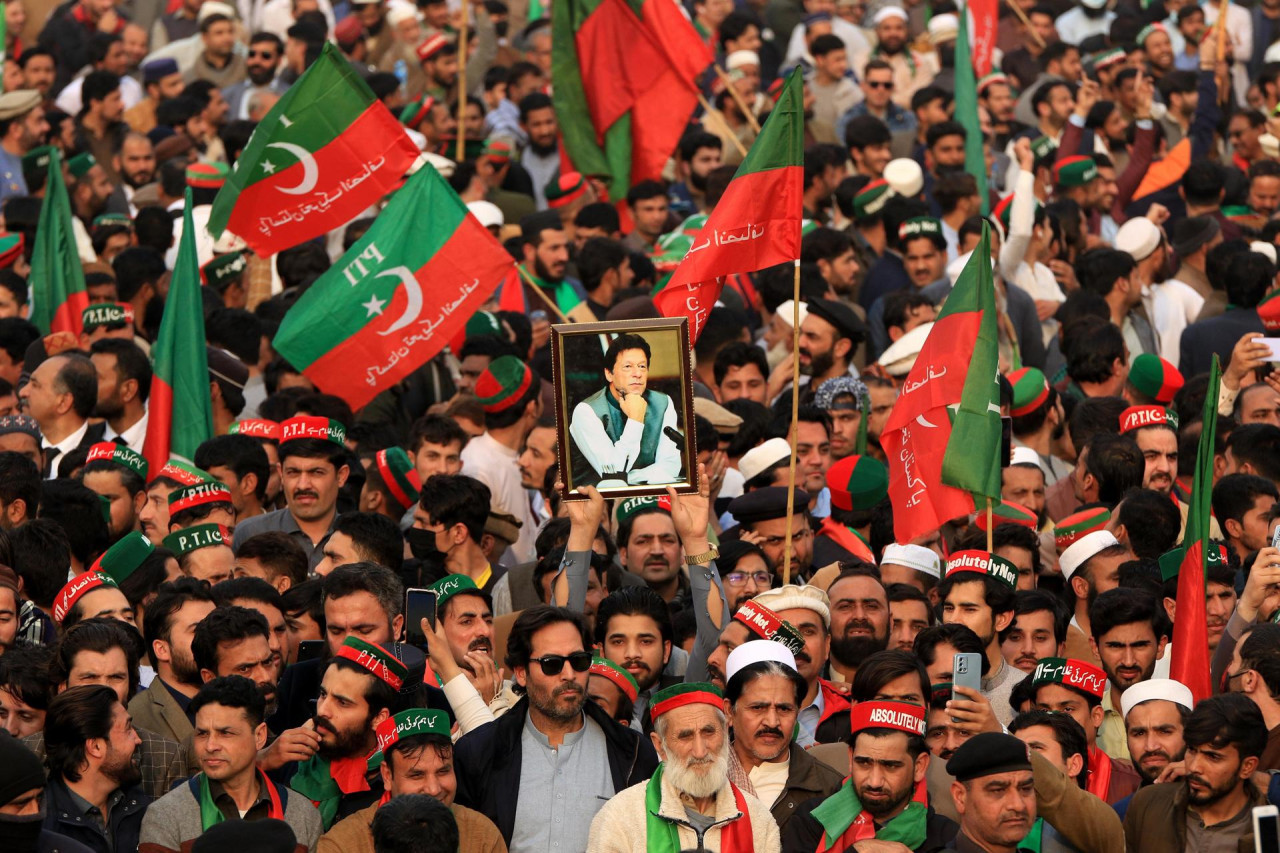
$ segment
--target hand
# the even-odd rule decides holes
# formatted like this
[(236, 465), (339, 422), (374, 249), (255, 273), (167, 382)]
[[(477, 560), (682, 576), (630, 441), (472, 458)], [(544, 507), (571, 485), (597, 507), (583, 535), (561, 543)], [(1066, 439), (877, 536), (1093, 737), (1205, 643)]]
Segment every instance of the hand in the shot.
[(947, 702), (946, 709), (957, 729), (962, 733), (971, 735), (983, 732), (998, 732), (1003, 730), (995, 716), (989, 701), (978, 691), (971, 688), (955, 685), (952, 690), (965, 699), (953, 699)]
[(1080, 287), (1076, 279), (1073, 267), (1065, 261), (1055, 259), (1051, 259), (1048, 263), (1049, 268), (1053, 273), (1056, 280), (1064, 293), (1069, 294)]
[(1171, 214), (1166, 207), (1158, 203), (1153, 203), (1149, 208), (1145, 216), (1147, 218), (1155, 224), (1159, 226), (1169, 219)]
[(627, 393), (620, 402), (620, 407), (623, 412), (629, 419), (643, 423), (647, 407), (647, 403), (641, 394)]
[(1176, 781), (1183, 778), (1186, 774), (1186, 769), (1185, 762), (1181, 761), (1169, 763), (1154, 782), (1161, 783)]
[(1034, 155), (1031, 145), (1030, 137), (1022, 137), (1015, 144), (1014, 152), (1018, 163), (1021, 170), (1029, 173), (1033, 173), (1034, 167)]
[[(587, 500), (574, 500), (564, 501), (563, 505), (571, 520), (571, 528), (566, 547), (567, 552), (591, 550), (605, 513), (604, 499), (594, 486), (583, 486), (576, 491), (586, 496)], [(562, 491), (564, 485), (558, 479), (555, 486), (556, 491)]]
[(871, 838), (856, 842), (851, 848), (859, 853), (911, 853), (911, 849), (898, 842)]
[(706, 465), (707, 474), (709, 478), (709, 498), (714, 502), (722, 486), (727, 466), (727, 454), (719, 449), (712, 453), (710, 460)]
[(120, 21), (118, 14), (114, 7), (110, 9), (99, 18), (97, 26), (99, 32), (110, 33), (114, 33), (118, 26)]
[(1052, 318), (1062, 303), (1055, 300), (1035, 300), (1037, 315), (1038, 319), (1042, 322)]
[(1151, 77), (1140, 70), (1136, 79), (1135, 120), (1152, 119), (1152, 105), (1154, 97), (1154, 83)]
[(551, 322), (545, 317), (532, 319), (532, 340), (531, 351), (527, 356), (531, 358), (533, 352), (539, 350), (548, 343), (551, 331)]
[(1243, 381), (1248, 373), (1266, 364), (1270, 353), (1270, 348), (1265, 344), (1254, 340), (1263, 337), (1262, 333), (1252, 332), (1244, 335), (1234, 346), (1229, 361), (1222, 374), (1222, 384), (1231, 390), (1240, 390), (1243, 386)]
[(430, 620), (424, 617), (420, 622), (420, 627), (427, 640), (427, 650), (428, 661), (432, 669), (439, 678), (442, 684), (447, 683), (463, 671), (454, 659), (452, 652), (445, 634), (442, 622), (438, 619), (434, 630), (431, 625)]
[(793, 376), (795, 353), (788, 353), (771, 372), (767, 380), (767, 399), (772, 400), (778, 396), (792, 380)]
[(764, 539), (763, 535), (755, 531), (741, 531), (739, 535), (740, 542), (741, 541), (760, 546)]
[(1255, 621), (1265, 608), (1280, 595), (1280, 551), (1272, 547), (1268, 546), (1259, 550), (1237, 605), (1240, 616), (1249, 622)]
[(699, 463), (699, 492), (695, 495), (679, 495), (671, 485), (666, 488), (670, 499), (672, 520), (683, 545), (686, 556), (695, 556), (706, 552), (709, 548), (707, 532), (710, 515), (710, 502), (709, 495), (710, 483), (705, 464)]
[(283, 731), (271, 745), (258, 752), (257, 766), (264, 771), (275, 770), (291, 762), (303, 762), (309, 760), (319, 749), (321, 738), (314, 728), (314, 721), (308, 720), (303, 726)]
[(1076, 96), (1076, 114), (1082, 118), (1087, 118), (1094, 105), (1098, 102), (1100, 95), (1100, 87), (1097, 82), (1086, 77), (1082, 81)]
[(471, 671), (463, 670), (464, 674), (475, 688), (487, 705), (501, 689), (504, 678), (504, 670), (498, 667), (491, 656), (487, 653), (480, 651), (470, 651), (463, 657)]

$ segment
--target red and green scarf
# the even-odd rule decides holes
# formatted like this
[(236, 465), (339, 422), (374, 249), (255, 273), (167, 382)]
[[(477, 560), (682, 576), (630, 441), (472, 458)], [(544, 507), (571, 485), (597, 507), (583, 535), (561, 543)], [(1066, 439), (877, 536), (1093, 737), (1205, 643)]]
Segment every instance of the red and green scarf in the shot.
[(320, 812), (325, 829), (331, 828), (343, 796), (372, 790), (365, 775), (369, 769), (369, 757), (357, 756), (330, 761), (316, 755), (307, 761), (299, 764), (296, 772), (289, 782), (291, 788), (307, 797)]
[[(645, 796), (647, 853), (678, 853), (682, 848), (677, 825), (660, 817), (662, 798), (661, 784), (665, 765), (660, 764), (648, 783)], [(744, 796), (737, 786), (729, 783), (735, 798), (735, 805), (741, 816), (722, 828), (720, 850), (724, 853), (754, 853), (753, 835), (747, 806)]]
[[(199, 804), (202, 831), (206, 831), (216, 824), (226, 819), (220, 808), (214, 802), (207, 776), (202, 772), (190, 779), (189, 784)], [(272, 819), (284, 820), (284, 809), (281, 790), (259, 769), (259, 780), (262, 790), (267, 793), (270, 802), (268, 817)]]
[(813, 810), (812, 815), (823, 827), (824, 833), (815, 853), (851, 850), (857, 842), (871, 839), (898, 842), (913, 850), (924, 843), (927, 833), (927, 789), (924, 781), (917, 785), (913, 799), (904, 810), (877, 830), (873, 818), (863, 807), (853, 787), (852, 779), (846, 779), (842, 788)]

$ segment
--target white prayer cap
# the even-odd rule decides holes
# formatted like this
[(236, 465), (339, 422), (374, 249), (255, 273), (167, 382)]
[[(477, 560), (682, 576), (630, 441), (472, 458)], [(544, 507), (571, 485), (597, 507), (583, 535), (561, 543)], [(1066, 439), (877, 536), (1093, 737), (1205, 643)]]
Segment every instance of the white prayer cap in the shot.
[(892, 377), (905, 377), (911, 370), (933, 325), (931, 321), (914, 328), (905, 334), (887, 348), (877, 361)]
[[(1267, 158), (1274, 159), (1280, 158), (1280, 139), (1269, 133), (1263, 133), (1259, 138), (1259, 143), (1262, 151)], [(1280, 41), (1276, 44), (1280, 47)]]
[(197, 14), (197, 24), (201, 23), (210, 16), (216, 14), (225, 16), (233, 20), (237, 20), (239, 16), (236, 8), (232, 5), (214, 0), (206, 0), (201, 6)]
[[(795, 313), (795, 305), (794, 300), (789, 299), (779, 305), (775, 313), (785, 322), (790, 326)], [(807, 305), (803, 300), (799, 304), (799, 322), (802, 324), (808, 315)]]
[(1274, 266), (1277, 262), (1277, 256), (1276, 247), (1274, 244), (1261, 241), (1252, 241), (1248, 247), (1251, 252), (1262, 254), (1268, 258)]
[(930, 43), (935, 46), (944, 43), (954, 41), (958, 38), (959, 24), (958, 15), (951, 13), (943, 13), (931, 17), (927, 27)]
[(467, 203), (468, 209), (480, 222), (483, 226), (488, 227), (496, 226), (500, 227), (505, 224), (504, 216), (500, 208), (491, 202), (483, 200), (478, 200)]
[(885, 6), (878, 11), (873, 18), (873, 25), (878, 25), (883, 22), (892, 18), (898, 18), (904, 21), (908, 20), (907, 12), (902, 8), (897, 6)]
[(1194, 696), (1188, 687), (1175, 680), (1157, 678), (1137, 683), (1125, 690), (1121, 697), (1122, 716), (1126, 718), (1131, 710), (1139, 704), (1153, 700), (1165, 700), (1184, 707), (1189, 711), (1194, 709)]
[(1126, 221), (1117, 232), (1115, 240), (1115, 248), (1130, 255), (1136, 261), (1140, 261), (1151, 255), (1161, 244), (1161, 234), (1158, 226), (1146, 217), (1135, 217)]
[(793, 653), (782, 643), (772, 640), (754, 640), (740, 645), (729, 654), (725, 667), (726, 682), (731, 679), (738, 671), (751, 664), (763, 662), (777, 662), (793, 670), (798, 670)]
[(1068, 580), (1082, 564), (1103, 550), (1120, 543), (1110, 531), (1104, 530), (1097, 530), (1077, 539), (1060, 554), (1059, 564), (1063, 577)]
[(788, 458), (790, 454), (790, 446), (788, 440), (780, 437), (774, 437), (747, 451), (740, 459), (738, 468), (745, 482), (750, 480), (768, 468)]
[(1041, 468), (1041, 463), (1039, 455), (1035, 450), (1025, 446), (1016, 446), (1012, 448), (1010, 461), (1010, 465), (1034, 465)]
[(923, 188), (923, 174), (920, 164), (910, 158), (899, 158), (890, 161), (886, 166), (883, 173), (883, 178), (898, 195), (909, 197), (916, 197)]
[(758, 68), (760, 65), (760, 60), (758, 55), (755, 51), (747, 50), (737, 50), (728, 55), (725, 62), (726, 71), (733, 71), (748, 66), (754, 66)]
[[(947, 265), (946, 269), (946, 273), (952, 285), (955, 285), (972, 255), (972, 250), (958, 257)], [(995, 270), (995, 264), (994, 259), (991, 259), (993, 274)]]
[(394, 28), (403, 22), (417, 17), (417, 10), (410, 4), (403, 2), (391, 2), (387, 7), (385, 14), (385, 19), (387, 23)]
[(777, 613), (792, 609), (808, 609), (816, 613), (821, 617), (826, 628), (830, 629), (830, 606), (829, 599), (825, 591), (815, 586), (807, 585), (789, 584), (765, 591), (754, 597), (753, 601)]
[(884, 548), (881, 565), (890, 564), (910, 568), (937, 579), (941, 578), (941, 562), (937, 553), (929, 548), (912, 544), (900, 545), (893, 542)]

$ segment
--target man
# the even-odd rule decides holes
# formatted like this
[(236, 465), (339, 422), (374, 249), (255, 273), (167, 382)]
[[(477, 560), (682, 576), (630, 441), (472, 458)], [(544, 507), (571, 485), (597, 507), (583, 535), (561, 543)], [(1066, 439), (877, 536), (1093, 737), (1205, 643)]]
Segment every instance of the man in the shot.
[(657, 181), (648, 180), (637, 183), (628, 190), (626, 200), (634, 225), (632, 232), (623, 241), (626, 248), (632, 251), (652, 252), (657, 240), (666, 230), (666, 222), (669, 215), (669, 203), (665, 187)]
[(652, 350), (647, 340), (639, 335), (627, 333), (617, 336), (604, 355), (604, 375), (606, 386), (576, 405), (570, 421), (569, 433), (573, 440), (572, 487), (662, 484), (677, 482), (682, 475), (683, 459), (680, 445), (669, 436), (677, 427), (677, 414), (672, 399), (662, 392), (647, 388)]
[(931, 757), (925, 743), (925, 720), (922, 708), (901, 702), (873, 701), (860, 703), (851, 711), (851, 733), (849, 741), (849, 778), (839, 790), (825, 799), (815, 798), (801, 805), (794, 818), (784, 826), (783, 849), (789, 853), (810, 853), (815, 850), (843, 851), (859, 849), (859, 842), (876, 839), (888, 844), (896, 842), (911, 850), (938, 850), (952, 841), (960, 827), (928, 806), (921, 784), (927, 775)]
[(1120, 431), (1133, 437), (1144, 457), (1145, 467), (1142, 486), (1165, 495), (1171, 494), (1178, 469), (1178, 439), (1176, 414), (1158, 405), (1130, 407), (1122, 413)]
[(1265, 478), (1250, 474), (1229, 474), (1220, 478), (1213, 486), (1213, 513), (1221, 525), (1229, 546), (1241, 561), (1270, 544), (1269, 527), (1270, 511), (1280, 497), (1275, 484)]
[(228, 15), (216, 13), (204, 15), (199, 24), (201, 48), (192, 67), (185, 73), (189, 82), (193, 80), (208, 81), (219, 89), (229, 88), (245, 79), (247, 73), (245, 58), (234, 49), (236, 41), (236, 24)]
[(244, 541), (259, 533), (270, 531), (287, 532), (306, 552), (312, 569), (322, 560), (323, 554), (320, 544), (332, 532), (338, 495), (350, 472), (345, 446), (346, 432), (344, 425), (330, 419), (307, 416), (298, 416), (282, 422), (279, 452), (282, 485), (286, 507), (248, 519), (237, 530), (238, 541)]
[(1036, 820), (1037, 806), (1030, 753), (1026, 745), (1014, 736), (998, 732), (983, 732), (971, 738), (958, 748), (945, 767), (954, 779), (949, 789), (960, 819), (959, 832), (954, 839), (953, 850), (982, 850), (991, 853), (1015, 853)]
[(90, 359), (80, 354), (68, 353), (47, 358), (32, 372), (30, 381), (18, 392), (25, 411), (35, 419), (43, 436), (42, 445), (45, 450), (45, 477), (52, 478), (59, 476), (62, 456), (71, 450), (101, 441), (105, 432), (105, 423), (90, 424), (88, 420), (97, 401), (98, 383), (96, 370)]
[[(124, 444), (137, 453), (142, 453), (148, 424), (146, 402), (151, 386), (152, 370), (147, 356), (134, 341), (103, 338), (93, 342), (90, 347), (90, 358), (96, 370), (98, 382), (98, 395), (92, 416), (105, 419), (104, 441)], [(125, 305), (122, 313), (129, 313)], [(132, 327), (125, 331), (131, 334)]]
[(1061, 656), (1065, 651), (1069, 614), (1058, 598), (1044, 591), (1036, 590), (1018, 590), (1016, 594), (1014, 618), (1010, 626), (1001, 636), (1001, 647), (1006, 661), (1015, 668), (1030, 675), (1041, 658)]
[(432, 584), (431, 589), (435, 592), (438, 625), (447, 642), (449, 653), (486, 702), (491, 701), (501, 685), (492, 675), (496, 670), (493, 658), (494, 632), (492, 611), (488, 594), (481, 591), (470, 577), (460, 574), (451, 574)]
[(233, 574), (237, 577), (257, 577), (269, 583), (283, 595), (294, 587), (306, 581), (309, 571), (307, 557), (300, 547), (284, 532), (267, 532), (253, 537), (241, 543), (235, 553), (236, 562)]
[(53, 650), (45, 646), (25, 645), (7, 649), (0, 659), (0, 728), (16, 739), (39, 733), (43, 730), (48, 704), (54, 692), (49, 682), (49, 665)]
[(283, 820), (292, 830), (303, 851), (314, 850), (322, 832), (318, 811), (303, 795), (269, 779), (256, 765), (257, 752), (265, 745), (268, 736), (263, 698), (251, 680), (237, 675), (208, 681), (191, 701), (190, 710), (194, 718), (194, 748), (201, 772), (150, 805), (141, 825), (140, 844), (152, 853), (179, 853), (213, 824), (236, 819), (252, 822), (266, 819)]
[(707, 669), (711, 682), (719, 686), (727, 683), (726, 673), (728, 656), (741, 645), (758, 639), (775, 640), (785, 646), (794, 655), (803, 649), (805, 644), (797, 629), (783, 620), (773, 611), (753, 600), (747, 600), (736, 609), (732, 618), (722, 631), (717, 645), (707, 660)]
[(470, 437), (453, 419), (437, 415), (426, 415), (414, 423), (409, 440), (408, 450), (420, 482), (424, 483), (434, 474), (458, 474), (462, 467), (461, 454)]
[(765, 355), (759, 347), (739, 341), (724, 346), (716, 355), (714, 367), (715, 388), (719, 401), (723, 404), (735, 399), (745, 398), (765, 405), (768, 403), (766, 382), (770, 373)]
[(491, 504), (490, 492), (487, 486), (478, 480), (464, 475), (435, 475), (426, 482), (414, 514), (414, 529), (421, 532), (422, 540), (427, 546), (424, 551), (442, 564), (447, 573), (466, 576), (483, 592), (491, 593), (495, 582), (505, 574), (505, 568), (490, 564), (480, 545)]
[(1280, 762), (1280, 704), (1270, 685), (1278, 680), (1273, 660), (1280, 647), (1280, 627), (1273, 624), (1265, 623), (1250, 627), (1233, 650), (1233, 658), (1227, 674), (1227, 690), (1244, 695), (1257, 706), (1267, 731), (1266, 745), (1260, 756), (1261, 769), (1266, 770)]
[(161, 101), (177, 97), (181, 94), (185, 84), (177, 62), (174, 58), (159, 58), (142, 64), (142, 83), (145, 94), (141, 101), (125, 110), (122, 118), (136, 134), (147, 134), (156, 127), (156, 108)]
[(1135, 794), (1123, 822), (1129, 848), (1175, 850), (1250, 849), (1254, 843), (1249, 809), (1266, 804), (1266, 795), (1255, 787), (1252, 780), (1266, 738), (1261, 714), (1253, 703), (1238, 695), (1219, 695), (1201, 700), (1187, 718), (1184, 727), (1186, 776), (1181, 781), (1148, 786)]
[(554, 836), (566, 849), (585, 849), (592, 820), (609, 797), (652, 776), (658, 763), (652, 747), (637, 733), (614, 722), (594, 703), (587, 702), (585, 691), (592, 659), (587, 626), (579, 614), (561, 608), (541, 606), (524, 610), (512, 626), (505, 663), (513, 674), (513, 689), (526, 695), (500, 718), (461, 738), (455, 749), (459, 801), (483, 813), (496, 824), (510, 849), (547, 848)]
[[(786, 531), (788, 523), (788, 489), (783, 486), (770, 486), (756, 489), (730, 502), (728, 512), (737, 521), (743, 532), (752, 534), (749, 538), (758, 544), (775, 567), (783, 566), (786, 556)], [(791, 498), (792, 510), (790, 521), (792, 532), (790, 557), (792, 573), (799, 578), (807, 576), (811, 567), (813, 552), (813, 536), (808, 513), (809, 494), (801, 489), (795, 489)]]
[(90, 570), (75, 577), (64, 586), (55, 598), (51, 613), (55, 624), (65, 631), (80, 621), (100, 617), (109, 617), (135, 626), (134, 610), (114, 579), (102, 572)]
[(1023, 677), (1024, 673), (1006, 662), (1001, 649), (1000, 636), (1012, 623), (1016, 604), (1017, 569), (1007, 560), (984, 551), (960, 551), (953, 553), (948, 561), (946, 574), (937, 589), (944, 624), (957, 623), (967, 626), (983, 641), (989, 669), (987, 676), (982, 679), (982, 692), (989, 701), (997, 718), (1003, 722), (1012, 718), (1013, 710), (1008, 699), (1014, 687)]
[[(372, 562), (398, 571), (403, 563), (404, 539), (396, 523), (382, 514), (348, 512), (335, 519), (332, 531), (322, 547), (324, 557), (314, 568), (315, 573), (322, 577), (331, 573), (336, 567), (361, 562)], [(412, 539), (416, 553), (425, 558), (437, 552), (420, 548), (416, 539)]]
[(27, 196), (29, 192), (24, 176), (22, 158), (36, 147), (42, 145), (49, 130), (44, 111), (41, 94), (32, 88), (4, 93), (0, 98), (0, 192), (0, 203), (12, 197)]
[[(399, 713), (383, 721), (376, 731), (378, 749), (382, 757), (380, 771), (386, 796), (391, 800), (417, 794), (429, 796), (448, 807), (458, 825), (460, 843), (456, 848), (459, 853), (497, 853), (506, 849), (498, 830), (490, 820), (472, 809), (456, 804), (457, 780), (454, 768), (449, 719), (444, 711), (415, 707)], [(315, 853), (375, 853), (372, 824), (383, 803), (379, 802), (351, 815), (335, 824), (320, 840)]]
[(650, 698), (657, 690), (680, 681), (675, 677), (664, 677), (664, 671), (672, 655), (672, 625), (666, 602), (653, 589), (646, 587), (624, 587), (607, 595), (597, 606), (594, 631), (597, 646), (604, 657), (627, 671), (638, 684), (638, 696), (633, 702), (632, 727), (643, 732)]
[(266, 513), (264, 508), (270, 474), (270, 462), (260, 441), (248, 435), (247, 434), (218, 435), (203, 442), (196, 448), (195, 461), (196, 467), (209, 473), (221, 483), (230, 494), (230, 501), (234, 510), (233, 522), (238, 525), (241, 521)]
[(1168, 679), (1152, 679), (1136, 685), (1126, 691), (1121, 700), (1124, 715), (1128, 748), (1133, 760), (1133, 765), (1142, 778), (1144, 787), (1153, 783), (1170, 764), (1183, 760), (1185, 752), (1184, 729), (1185, 723), (1195, 704), (1190, 690), (1184, 684)]
[(868, 656), (887, 647), (889, 634), (890, 610), (884, 584), (870, 572), (850, 569), (843, 572), (829, 585), (827, 592), (831, 608), (830, 661), (832, 677), (847, 682), (852, 681), (861, 662)]
[(80, 474), (80, 481), (103, 500), (108, 512), (108, 526), (112, 541), (117, 541), (126, 534), (139, 529), (138, 515), (146, 502), (145, 488), (147, 465), (145, 458), (127, 446), (109, 442), (100, 442), (91, 446)]
[(675, 153), (677, 181), (669, 189), (671, 211), (681, 218), (708, 211), (706, 195), (708, 177), (711, 172), (721, 167), (723, 144), (719, 137), (699, 128), (685, 132)]
[(245, 70), (247, 78), (225, 89), (222, 94), (228, 104), (228, 117), (232, 120), (250, 119), (249, 110), (250, 101), (254, 95), (265, 93), (283, 94), (284, 87), (277, 79), (277, 74), (283, 58), (283, 44), (278, 35), (266, 31), (254, 33), (249, 40), (249, 47), (245, 60)]
[(848, 374), (856, 375), (857, 371), (853, 364), (854, 353), (866, 337), (866, 327), (851, 308), (839, 301), (812, 297), (806, 302), (808, 313), (801, 323), (799, 354), (803, 383), (816, 390), (826, 380)]
[(417, 503), (421, 493), (421, 481), (412, 459), (404, 449), (397, 447), (381, 449), (376, 453), (371, 465), (366, 469), (366, 477), (360, 493), (359, 507), (362, 512), (380, 513), (397, 522)]
[(45, 794), (44, 829), (64, 835), (100, 853), (137, 849), (142, 819), (152, 799), (138, 785), (139, 775), (131, 760), (141, 741), (117, 692), (106, 686), (92, 685), (66, 689), (50, 703), (44, 731), (45, 760), (50, 772)]
[(654, 730), (650, 737), (662, 760), (650, 780), (630, 786), (605, 803), (592, 822), (587, 849), (612, 853), (638, 853), (663, 844), (675, 849), (691, 849), (709, 844), (721, 850), (748, 849), (776, 853), (781, 850), (778, 827), (764, 803), (728, 780), (729, 745), (721, 691), (710, 684), (693, 682), (673, 686), (655, 695), (652, 710)]
[[(528, 141), (520, 162), (532, 180), (535, 201), (539, 211), (547, 211), (548, 205), (544, 189), (554, 181), (559, 172), (560, 161), (558, 120), (550, 97), (539, 91), (525, 96), (519, 103), (520, 127)], [(554, 212), (556, 222), (560, 220), (559, 214)]]
[(197, 625), (192, 637), (192, 657), (202, 683), (206, 683), (216, 678), (231, 675), (240, 675), (248, 678), (256, 684), (269, 709), (274, 710), (277, 703), (280, 661), (270, 647), (271, 631), (265, 617), (255, 610), (237, 606), (223, 606), (215, 609)]
[(197, 626), (215, 607), (211, 593), (203, 583), (189, 578), (181, 578), (162, 586), (147, 607), (143, 623), (143, 634), (149, 660), (157, 675), (150, 685), (130, 701), (129, 710), (137, 725), (180, 743), (193, 731), (189, 707), (202, 682), (192, 651), (192, 642)]
[(1082, 639), (1092, 636), (1091, 625), (1089, 621), (1088, 604), (1099, 595), (1119, 585), (1119, 565), (1132, 557), (1131, 553), (1105, 526), (1110, 520), (1110, 513), (1103, 507), (1080, 511), (1062, 519), (1054, 531), (1059, 553), (1059, 566), (1074, 598), (1073, 612), (1070, 631), (1078, 632), (1074, 637)]
[(1109, 688), (1103, 698), (1104, 718), (1098, 732), (1098, 747), (1115, 759), (1130, 759), (1125, 730), (1125, 721), (1121, 711), (1123, 695), (1128, 689), (1151, 678), (1158, 661), (1164, 657), (1169, 632), (1164, 611), (1155, 596), (1141, 589), (1118, 588), (1099, 595), (1089, 606), (1090, 620), (1093, 631), (1092, 646), (1109, 681)]

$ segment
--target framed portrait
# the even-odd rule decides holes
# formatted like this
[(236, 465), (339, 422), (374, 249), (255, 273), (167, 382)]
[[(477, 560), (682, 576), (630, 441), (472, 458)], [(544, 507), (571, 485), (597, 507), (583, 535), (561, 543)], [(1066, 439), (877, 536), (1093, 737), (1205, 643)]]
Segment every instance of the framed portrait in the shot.
[(574, 491), (590, 484), (608, 498), (665, 494), (669, 484), (682, 494), (698, 490), (688, 318), (561, 324), (550, 327), (558, 443), (558, 462), (566, 500), (581, 497)]

